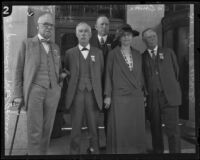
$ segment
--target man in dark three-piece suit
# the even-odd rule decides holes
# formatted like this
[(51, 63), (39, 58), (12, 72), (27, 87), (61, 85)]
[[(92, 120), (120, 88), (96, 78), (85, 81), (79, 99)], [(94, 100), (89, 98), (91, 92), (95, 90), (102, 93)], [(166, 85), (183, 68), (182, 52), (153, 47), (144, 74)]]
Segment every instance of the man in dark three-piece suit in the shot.
[(57, 107), (60, 96), (60, 93), (62, 85), (61, 81), (66, 75), (63, 73), (61, 74), (60, 52), (58, 47), (55, 43), (51, 42), (50, 38), (52, 34), (53, 24), (53, 19), (51, 13), (45, 13), (39, 17), (38, 22), (38, 33), (34, 38), (29, 38), (23, 42), (19, 51), (16, 55), (16, 62), (14, 68), (14, 75), (13, 84), (14, 88), (13, 97), (13, 102), (17, 105), (24, 103), (25, 110), (27, 111), (27, 123), (28, 145), (28, 155), (46, 155), (49, 144)]
[(179, 75), (179, 68), (177, 63), (176, 56), (172, 50), (168, 48), (161, 48), (158, 44), (158, 40), (157, 35), (155, 31), (149, 28), (142, 32), (142, 36), (143, 40), (147, 47), (146, 51), (142, 54), (143, 60), (143, 68), (146, 86), (148, 94), (147, 99), (148, 112), (150, 120), (152, 139), (152, 144), (154, 153), (164, 153), (164, 148), (162, 130), (162, 124), (165, 124), (165, 128), (168, 139), (169, 149), (169, 153), (180, 153), (180, 133), (178, 123), (179, 121), (178, 108), (181, 104), (181, 91), (178, 79)]
[[(113, 36), (109, 34), (109, 20), (106, 16), (102, 15), (97, 18), (95, 28), (97, 32), (94, 34), (93, 34), (91, 39), (90, 40), (90, 44), (98, 48), (103, 51), (102, 52), (104, 57), (104, 64), (106, 64), (107, 57), (109, 52), (113, 49), (113, 41), (114, 37)], [(104, 118), (105, 136), (107, 133), (107, 111), (104, 107), (103, 109), (104, 117)], [(105, 72), (105, 70), (103, 76), (102, 81), (104, 87)], [(106, 68), (104, 65), (104, 69)]]
[(90, 45), (89, 40), (91, 36), (91, 27), (87, 23), (83, 22), (77, 25), (76, 30), (76, 35), (79, 41), (79, 45), (66, 51), (65, 58), (65, 68), (70, 71), (70, 76), (68, 80), (68, 86), (67, 91), (65, 95), (65, 100), (66, 108), (70, 111), (71, 115), (72, 127), (70, 147), (70, 154), (80, 154), (81, 138), (81, 131), (83, 116), (86, 115), (86, 121), (88, 126), (90, 139), (90, 144), (93, 153), (97, 154), (99, 153), (99, 149), (97, 129), (97, 125), (99, 112), (102, 108), (102, 77), (104, 66), (104, 61), (102, 51)]

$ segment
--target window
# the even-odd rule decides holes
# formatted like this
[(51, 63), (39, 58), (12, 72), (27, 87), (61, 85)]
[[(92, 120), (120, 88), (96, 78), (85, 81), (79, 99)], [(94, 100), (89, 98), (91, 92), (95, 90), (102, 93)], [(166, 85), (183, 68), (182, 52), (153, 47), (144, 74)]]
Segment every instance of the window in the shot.
[(96, 18), (97, 16), (102, 14), (105, 15), (110, 18), (116, 19), (120, 19), (124, 20), (125, 18), (125, 5), (64, 5), (60, 6), (56, 6), (56, 18), (67, 18), (65, 17), (83, 18), (87, 17), (88, 18)]

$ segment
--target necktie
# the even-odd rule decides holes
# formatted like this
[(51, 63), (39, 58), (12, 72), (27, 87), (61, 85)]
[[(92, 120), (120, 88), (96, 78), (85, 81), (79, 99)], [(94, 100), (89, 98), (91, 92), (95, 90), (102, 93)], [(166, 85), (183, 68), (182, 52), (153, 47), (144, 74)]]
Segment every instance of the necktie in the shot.
[(100, 42), (101, 45), (104, 45), (104, 41), (103, 37), (101, 37)]
[(82, 48), (81, 51), (88, 51), (88, 49), (86, 48)]
[(152, 59), (155, 59), (156, 57), (155, 52), (156, 51), (152, 50), (151, 49)]

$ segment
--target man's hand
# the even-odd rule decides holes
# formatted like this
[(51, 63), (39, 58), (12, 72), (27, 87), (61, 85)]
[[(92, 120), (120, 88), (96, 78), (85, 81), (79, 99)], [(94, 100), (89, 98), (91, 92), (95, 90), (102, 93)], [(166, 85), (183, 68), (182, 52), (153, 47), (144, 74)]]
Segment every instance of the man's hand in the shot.
[(62, 73), (60, 73), (59, 79), (59, 83), (62, 82), (63, 82), (63, 81), (66, 77), (70, 75), (70, 72), (64, 68), (62, 71)]
[(61, 75), (61, 79), (62, 77), (63, 79), (67, 76), (71, 74), (70, 73), (67, 69), (64, 68), (62, 71)]
[(144, 96), (144, 106), (147, 107), (147, 98), (148, 97)]
[(13, 106), (16, 107), (18, 107), (20, 104), (21, 106), (21, 104), (23, 100), (22, 98), (15, 98), (13, 102)]
[(104, 99), (105, 109), (109, 109), (111, 102), (111, 98), (109, 97), (107, 97)]
[(63, 80), (67, 75), (66, 73), (62, 72), (60, 76)]

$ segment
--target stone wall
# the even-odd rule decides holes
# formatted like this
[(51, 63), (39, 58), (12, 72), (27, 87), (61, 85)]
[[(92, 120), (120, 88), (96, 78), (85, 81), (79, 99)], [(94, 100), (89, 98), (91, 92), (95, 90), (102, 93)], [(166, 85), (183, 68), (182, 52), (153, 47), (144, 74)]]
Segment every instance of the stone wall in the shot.
[(161, 21), (164, 16), (164, 5), (127, 5), (127, 23), (131, 25), (133, 29), (135, 29), (140, 32), (140, 33), (139, 37), (135, 37), (134, 39), (133, 46), (141, 52), (142, 52), (145, 50), (145, 46), (142, 40), (141, 34), (143, 30), (150, 27), (155, 29), (157, 32), (159, 40), (159, 45), (163, 46), (162, 45), (162, 28)]
[[(16, 121), (17, 113), (16, 109), (11, 109), (11, 105), (9, 102), (10, 96), (11, 98), (12, 81), (13, 61), (16, 54), (19, 49), (21, 43), (23, 39), (27, 38), (27, 11), (28, 7), (26, 6), (13, 6), (12, 14), (10, 16), (6, 17), (3, 18), (3, 22), (4, 44), (4, 79), (5, 85), (4, 85), (5, 113), (5, 139), (4, 137), (5, 143), (5, 154), (8, 154), (8, 152), (10, 148), (11, 142), (13, 135), (15, 123)], [(26, 153), (27, 144), (26, 127), (26, 116), (24, 111), (22, 111), (20, 117), (17, 130), (13, 148), (13, 154), (22, 154)]]

